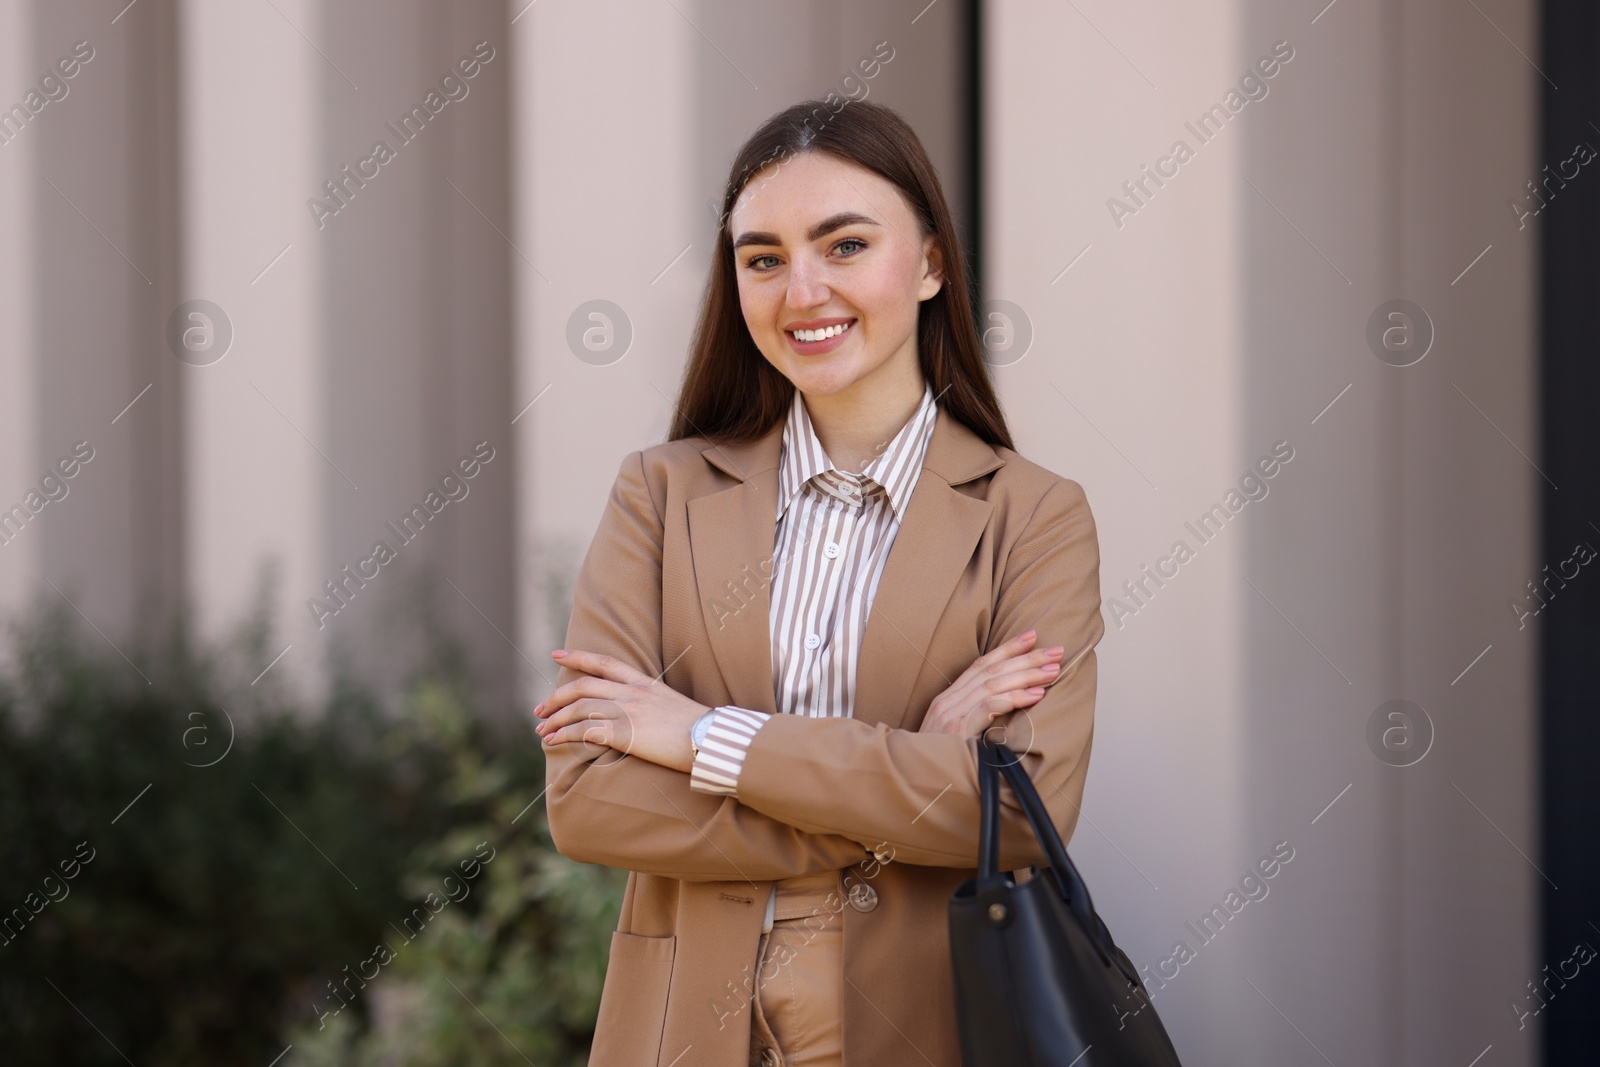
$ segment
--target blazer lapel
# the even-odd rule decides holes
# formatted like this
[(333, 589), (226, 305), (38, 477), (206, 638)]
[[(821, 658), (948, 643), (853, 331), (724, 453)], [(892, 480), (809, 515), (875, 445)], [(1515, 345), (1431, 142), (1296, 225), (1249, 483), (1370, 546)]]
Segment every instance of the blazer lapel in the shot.
[[(988, 523), (993, 504), (953, 489), (1004, 464), (994, 449), (940, 407), (920, 474), (876, 590), (859, 657), (853, 715), (860, 720), (898, 727), (903, 720), (935, 626)], [(770, 588), (777, 499), (777, 472), (783, 429), (782, 419), (759, 440), (708, 447), (701, 453), (710, 464), (740, 480), (732, 487), (688, 501), (689, 537), (697, 588), (712, 650), (732, 704), (774, 714), (770, 625)]]
[(966, 496), (952, 488), (1000, 467), (1005, 462), (993, 449), (941, 406), (917, 482), (896, 536), (875, 594), (858, 661), (853, 718), (898, 728), (903, 722), (936, 625), (989, 520), (994, 504), (984, 499)]
[(701, 453), (710, 464), (741, 481), (731, 487), (689, 500), (688, 509), (690, 550), (700, 604), (713, 653), (732, 704), (770, 714), (777, 712), (773, 687), (770, 630), (770, 587), (777, 507), (777, 477), (784, 421), (780, 419), (763, 437), (754, 440), (708, 447)]

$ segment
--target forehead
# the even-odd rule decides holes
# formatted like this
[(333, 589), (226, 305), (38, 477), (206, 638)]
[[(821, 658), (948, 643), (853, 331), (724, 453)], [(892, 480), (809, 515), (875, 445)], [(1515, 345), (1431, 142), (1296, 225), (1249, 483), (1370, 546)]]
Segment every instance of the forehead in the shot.
[(912, 212), (896, 185), (856, 163), (824, 152), (812, 151), (796, 155), (781, 163), (772, 163), (752, 177), (737, 197), (729, 218), (730, 230), (735, 238), (748, 229), (771, 232), (787, 239), (801, 240), (804, 229), (812, 223), (849, 210), (890, 225), (901, 226)]

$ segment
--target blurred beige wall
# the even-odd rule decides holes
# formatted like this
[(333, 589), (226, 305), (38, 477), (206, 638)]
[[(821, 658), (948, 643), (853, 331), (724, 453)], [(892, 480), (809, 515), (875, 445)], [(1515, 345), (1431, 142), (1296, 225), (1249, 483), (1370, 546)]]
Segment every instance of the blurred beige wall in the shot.
[[(88, 4), (6, 4), (0, 14), (0, 96), (5, 135), (0, 147), (0, 346), (0, 472), (0, 508), (13, 519), (0, 554), (0, 603), (12, 610), (34, 596), (119, 634), (174, 607), (183, 582), (182, 493), (176, 472), (183, 450), (178, 370), (153, 340), (178, 287), (178, 185), (173, 118), (177, 93), (172, 6), (156, 2), (141, 20), (119, 20)], [(72, 477), (51, 474), (63, 460)]]
[[(1022, 452), (1085, 486), (1099, 526), (1107, 618), (1093, 772), (1073, 853), (1191, 1063), (1466, 1063), (1531, 1064), (1537, 1036), (1505, 1008), (1536, 974), (1533, 639), (1504, 608), (1534, 574), (1535, 488), (1533, 248), (1500, 206), (1538, 172), (1531, 4), (1224, 4), (1188, 9), (992, 0), (985, 7), (983, 184), (990, 325), (1032, 340), (997, 353), (995, 374)], [(272, 641), (251, 653), (271, 681), (316, 694), (338, 655), (394, 685), (416, 664), (419, 629), (458, 632), (485, 687), (485, 714), (508, 722), (548, 691), (576, 568), (623, 455), (663, 439), (707, 267), (722, 182), (736, 145), (772, 111), (830, 90), (882, 41), (895, 53), (869, 88), (917, 126), (958, 208), (967, 198), (961, 3), (498, 3), (139, 0), (133, 4), (0, 4), (0, 105), (8, 106), (81, 39), (95, 56), (0, 154), (0, 497), (7, 507), (82, 438), (96, 456), (0, 553), (0, 610), (64, 598), (112, 642), (148, 632), (185, 597), (210, 635), (241, 622), (266, 562), (278, 566)], [(1391, 366), (1368, 345), (1368, 319), (1396, 298), (1425, 308), (1437, 338), (1420, 363)], [(174, 309), (198, 299), (220, 306), (233, 335), (229, 351), (175, 355), (166, 337)], [(390, 529), (481, 441), (494, 455), (409, 543)], [(1190, 929), (1281, 841), (1295, 856), (1207, 942)], [(1404, 747), (1368, 735), (1389, 700), (1413, 701), (1431, 722), (1431, 746), (1409, 767)], [(494, 52), (411, 139), (390, 129), (482, 41)], [(1281, 441), (1294, 451), (1210, 539), (1189, 530)], [(1225, 95), (1281, 40), (1294, 51), (1231, 113)], [(575, 351), (593, 301), (606, 301), (616, 349)], [(345, 578), (382, 538), (399, 551), (366, 585)], [(407, 619), (402, 593), (431, 573), (435, 606)], [(349, 601), (320, 623), (307, 606), (338, 578)], [(1194, 554), (1161, 584), (1147, 576), (1182, 538)], [(363, 183), (350, 178), (381, 139), (395, 151)], [(1189, 128), (1222, 103), (1206, 143)], [(1181, 138), (1193, 157), (1163, 165)]]
[[(512, 54), (508, 13), (500, 2), (325, 5), (317, 0), (222, 5), (181, 0), (146, 0), (112, 9), (93, 4), (5, 4), (4, 98), (16, 99), (78, 41), (92, 57), (0, 152), (6, 242), (0, 248), (3, 295), (6, 505), (81, 438), (95, 457), (0, 553), (0, 592), (11, 615), (36, 601), (65, 601), (121, 652), (157, 636), (166, 613), (186, 602), (207, 636), (235, 633), (266, 591), (272, 632), (245, 654), (249, 676), (315, 697), (337, 660), (391, 687), (416, 668), (427, 631), (458, 633), (482, 685), (483, 713), (507, 722), (516, 715), (512, 448), (507, 396), (512, 364), (509, 125)], [(369, 562), (380, 539), (395, 551), (389, 563)]]
[[(728, 168), (739, 145), (766, 117), (797, 101), (837, 92), (894, 105), (918, 128), (958, 211), (966, 199), (962, 121), (965, 5), (944, 2), (923, 13), (890, 3), (849, 4), (836, 1), (798, 6), (722, 3), (538, 5), (526, 9), (513, 28), (519, 51), (515, 130), (519, 198), (514, 243), (527, 254), (515, 259), (518, 323), (516, 409), (519, 452), (519, 604), (541, 698), (554, 678), (547, 653), (564, 639), (569, 581), (592, 534), (623, 455), (664, 439), (706, 277)], [(612, 349), (576, 357), (567, 332), (591, 326), (586, 304), (606, 300), (622, 311)], [(874, 52), (893, 56), (871, 80), (844, 82)]]
[[(1032, 352), (1000, 375), (1025, 453), (1085, 484), (1098, 521), (1109, 632), (1102, 644), (1098, 731), (1082, 827), (1072, 842), (1110, 924), (1134, 959), (1157, 973), (1154, 1001), (1194, 1063), (1469, 1064), (1493, 1045), (1492, 1063), (1534, 1063), (1537, 1037), (1506, 1008), (1537, 975), (1534, 646), (1504, 606), (1539, 569), (1534, 559), (1537, 471), (1522, 455), (1535, 447), (1534, 246), (1508, 219), (1502, 201), (1536, 173), (1538, 74), (1506, 38), (1534, 52), (1538, 32), (1531, 4), (1461, 5), (1239, 4), (1154, 12), (1101, 2), (1058, 6), (1001, 0), (988, 4), (990, 291), (1025, 308), (1036, 333)], [(1379, 360), (1365, 338), (1370, 314), (1399, 297), (1423, 306), (1437, 335), (1422, 361), (1402, 368)], [(1384, 764), (1368, 741), (1368, 720), (1395, 699), (1416, 703), (1433, 725), (1433, 747), (1410, 767)], [(1208, 542), (1188, 528), (1281, 441), (1295, 452)], [(1279, 841), (1295, 856), (1208, 941), (1191, 929)], [(1280, 41), (1294, 54), (1227, 104), (1226, 93)], [(1144, 576), (1182, 538), (1195, 552), (1163, 585)], [(1181, 138), (1193, 157), (1160, 164)], [(1198, 122), (1218, 102), (1217, 133)], [(1145, 165), (1171, 173), (1161, 184), (1145, 179)]]

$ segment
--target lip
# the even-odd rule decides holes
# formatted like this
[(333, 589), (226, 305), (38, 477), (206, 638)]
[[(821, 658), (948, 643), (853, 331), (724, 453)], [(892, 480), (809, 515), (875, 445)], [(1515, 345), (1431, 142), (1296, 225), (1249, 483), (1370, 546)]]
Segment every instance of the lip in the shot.
[[(834, 350), (853, 334), (853, 330), (857, 320), (850, 317), (812, 320), (792, 324), (784, 329), (784, 335), (793, 352), (804, 355), (820, 355)], [(796, 339), (791, 331), (798, 329), (821, 329), (847, 323), (851, 325), (841, 333), (824, 341), (810, 342), (803, 342)]]

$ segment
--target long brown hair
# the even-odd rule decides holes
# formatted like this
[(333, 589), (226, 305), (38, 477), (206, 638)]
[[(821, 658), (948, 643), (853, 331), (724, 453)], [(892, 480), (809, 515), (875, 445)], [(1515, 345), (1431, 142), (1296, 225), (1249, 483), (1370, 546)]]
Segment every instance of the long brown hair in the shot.
[(917, 331), (920, 368), (940, 405), (989, 444), (1015, 448), (990, 380), (971, 302), (968, 269), (939, 178), (915, 132), (893, 109), (872, 102), (847, 102), (836, 112), (820, 99), (798, 103), (772, 116), (747, 140), (734, 159), (726, 186), (713, 259), (668, 439), (702, 436), (721, 442), (759, 438), (788, 413), (795, 387), (760, 352), (746, 326), (740, 306), (730, 226), (731, 208), (748, 182), (770, 164), (784, 162), (801, 152), (825, 152), (872, 171), (899, 188), (919, 222), (919, 240), (933, 234), (944, 272), (940, 291), (920, 304)]

